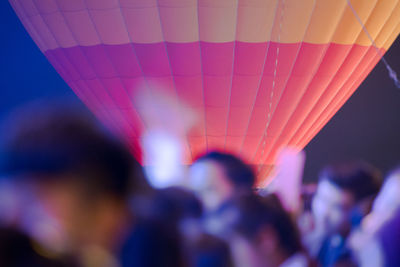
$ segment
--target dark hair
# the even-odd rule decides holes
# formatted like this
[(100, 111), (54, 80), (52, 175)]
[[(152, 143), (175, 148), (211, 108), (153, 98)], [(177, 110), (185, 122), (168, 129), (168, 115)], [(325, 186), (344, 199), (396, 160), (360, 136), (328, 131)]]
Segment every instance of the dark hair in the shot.
[(4, 140), (0, 165), (0, 170), (3, 174), (14, 178), (19, 177), (25, 177), (39, 181), (46, 181), (46, 179), (55, 179), (65, 174), (73, 174), (92, 193), (107, 193), (119, 198), (126, 196), (130, 187), (130, 179), (132, 174), (137, 172), (141, 167), (133, 158), (127, 148), (115, 137), (99, 124), (95, 118), (86, 112), (66, 106), (57, 107), (51, 105), (46, 107), (40, 107), (36, 106), (23, 109), (13, 116), (8, 127), (8, 135)]
[(175, 267), (185, 266), (182, 248), (181, 239), (178, 232), (174, 229), (172, 229), (166, 225), (162, 221), (154, 220), (149, 220), (140, 220), (135, 226), (129, 235), (120, 252), (120, 261), (122, 267), (140, 266), (143, 267), (156, 267), (160, 266)]
[(222, 166), (224, 170), (226, 175), (230, 180), (233, 185), (237, 188), (241, 188), (250, 189), (254, 186), (255, 180), (255, 176), (252, 168), (237, 157), (231, 154), (224, 153), (215, 151), (206, 154), (198, 159), (197, 161), (203, 161), (208, 160), (213, 161), (217, 163)]
[(326, 180), (332, 183), (341, 189), (349, 191), (354, 197), (357, 202), (363, 199), (368, 197), (375, 196), (379, 191), (382, 185), (382, 179), (381, 175), (377, 169), (370, 165), (364, 162), (353, 162), (343, 164), (331, 165), (324, 168), (321, 172), (319, 176), (320, 181)]
[(277, 235), (281, 247), (289, 256), (303, 249), (300, 240), (300, 235), (295, 223), (287, 212), (283, 208), (281, 204), (277, 202), (278, 198), (274, 197), (268, 197), (266, 198), (255, 195), (248, 195), (236, 199), (233, 203), (233, 207), (237, 208), (238, 214), (238, 218), (233, 224), (233, 229), (240, 234), (249, 240), (254, 240), (260, 232), (265, 226), (271, 227)]
[(170, 223), (173, 225), (177, 225), (181, 220), (190, 218), (195, 219), (200, 219), (203, 211), (201, 202), (197, 198), (193, 192), (184, 189), (179, 187), (171, 187), (159, 190), (158, 190), (151, 201), (151, 205), (149, 209), (150, 214), (152, 218), (156, 218), (165, 223)]
[(47, 253), (38, 253), (39, 252), (47, 252), (45, 248), (38, 243), (34, 242), (28, 235), (12, 227), (0, 227), (0, 266), (16, 267), (20, 266), (43, 267), (68, 267), (79, 266), (76, 259), (75, 259), (70, 256), (53, 253), (48, 253), (52, 255), (48, 258)]
[(221, 266), (228, 267), (233, 266), (230, 249), (227, 243), (219, 238), (209, 234), (202, 234), (198, 239), (191, 243), (186, 246), (186, 255), (188, 263), (188, 266), (199, 267), (217, 267)]

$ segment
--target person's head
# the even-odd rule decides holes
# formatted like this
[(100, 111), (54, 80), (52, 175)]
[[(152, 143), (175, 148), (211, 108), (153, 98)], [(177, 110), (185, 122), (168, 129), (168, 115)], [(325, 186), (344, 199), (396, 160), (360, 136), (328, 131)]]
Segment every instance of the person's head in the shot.
[[(388, 257), (392, 260), (396, 259), (399, 264), (399, 258), (391, 247), (395, 243), (399, 243), (400, 231), (396, 227), (399, 221), (400, 216), (400, 167), (397, 167), (389, 173), (379, 193), (375, 199), (370, 213), (364, 217), (360, 228), (356, 231), (352, 232), (349, 243), (356, 256), (360, 262), (361, 266), (380, 266), (376, 263), (376, 259), (382, 260), (384, 256)], [(387, 266), (396, 266), (397, 264), (387, 264)], [(385, 246), (383, 250), (381, 246)]]
[(173, 230), (176, 230), (182, 238), (191, 238), (194, 236), (198, 235), (201, 227), (201, 219), (203, 211), (202, 205), (200, 201), (193, 192), (179, 187), (171, 187), (159, 190), (158, 190), (150, 201), (150, 204), (147, 212), (149, 217), (162, 223)]
[(169, 267), (178, 267), (185, 266), (185, 260), (182, 249), (182, 242), (178, 232), (168, 226), (158, 219), (146, 219), (136, 224), (123, 246), (121, 251), (120, 260), (122, 267), (129, 267), (133, 266), (150, 267), (164, 266)]
[(15, 267), (25, 266), (36, 267), (76, 267), (80, 266), (74, 257), (67, 255), (53, 253), (47, 250), (24, 233), (12, 227), (5, 227), (7, 228), (0, 227), (0, 266)]
[(192, 186), (202, 200), (206, 210), (215, 210), (229, 199), (235, 194), (239, 194), (243, 192), (249, 192), (251, 191), (255, 181), (255, 176), (253, 171), (250, 166), (245, 163), (237, 157), (233, 155), (219, 152), (211, 152), (201, 157), (192, 165), (190, 173)]
[(170, 222), (175, 224), (180, 221), (188, 218), (199, 219), (202, 215), (202, 207), (201, 203), (198, 199), (194, 194), (194, 193), (183, 188), (177, 187), (169, 187), (167, 188), (158, 190), (154, 195), (150, 206), (149, 211), (152, 217), (155, 217), (161, 220)]
[(188, 266), (197, 267), (215, 267), (222, 266), (229, 267), (233, 266), (230, 249), (226, 242), (212, 235), (203, 233), (195, 240), (191, 240), (191, 242), (187, 242), (185, 246), (186, 250), (185, 251)]
[[(195, 236), (194, 239), (198, 236), (200, 222), (200, 218), (202, 214), (202, 208), (201, 203), (192, 192), (180, 187), (171, 187), (163, 189), (156, 190), (149, 200), (143, 203), (143, 211), (137, 219), (137, 223), (123, 247), (121, 258), (122, 266), (183, 266), (185, 258), (182, 252), (182, 248), (186, 248), (183, 244), (188, 240), (192, 241), (191, 233), (186, 232), (192, 230), (194, 225)], [(195, 225), (191, 224), (193, 222), (199, 222)]]
[(302, 251), (302, 247), (298, 230), (294, 222), (288, 213), (283, 208), (276, 197), (264, 198), (254, 195), (240, 197), (233, 201), (233, 208), (237, 211), (236, 219), (233, 221), (232, 226), (234, 239), (233, 243), (233, 256), (244, 266), (277, 266), (292, 255)]
[(322, 170), (319, 176), (319, 180), (316, 193), (313, 200), (312, 209), (317, 225), (326, 234), (340, 234), (346, 236), (354, 225), (358, 225), (363, 217), (369, 212), (374, 198), (380, 190), (382, 180), (379, 172), (371, 166), (362, 162), (349, 163), (329, 166)]
[(126, 204), (131, 184), (132, 174), (136, 173), (140, 167), (131, 156), (129, 151), (122, 143), (109, 133), (89, 114), (64, 106), (42, 108), (36, 106), (23, 109), (12, 117), (8, 126), (9, 130), (4, 143), (1, 161), (1, 170), (10, 180), (20, 183), (22, 187), (28, 188), (27, 192), (32, 193), (39, 206), (43, 207), (47, 214), (59, 224), (74, 246), (87, 242), (104, 244), (109, 242), (115, 235), (115, 228), (120, 227), (125, 218), (127, 208)]

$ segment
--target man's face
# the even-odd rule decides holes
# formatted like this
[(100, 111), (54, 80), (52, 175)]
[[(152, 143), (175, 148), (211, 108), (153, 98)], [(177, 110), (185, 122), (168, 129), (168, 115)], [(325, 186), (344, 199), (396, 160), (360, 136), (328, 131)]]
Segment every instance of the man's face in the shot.
[(190, 170), (190, 175), (191, 185), (193, 189), (197, 194), (202, 201), (205, 208), (208, 211), (216, 210), (218, 207), (231, 197), (233, 193), (233, 186), (230, 182), (223, 169), (219, 164), (210, 160), (205, 160), (193, 164)]
[(355, 203), (354, 199), (351, 193), (338, 187), (332, 183), (326, 180), (322, 180), (318, 185), (317, 190), (312, 203), (312, 209), (315, 219), (317, 229), (324, 230), (325, 234), (346, 234), (350, 228), (351, 222), (351, 213)]
[(64, 234), (69, 239), (75, 239), (77, 234), (77, 229), (83, 218), (83, 214), (87, 212), (86, 205), (83, 200), (83, 196), (78, 183), (71, 181), (59, 179), (61, 181), (53, 181), (45, 183), (38, 183), (34, 185), (32, 192), (35, 194), (36, 198), (45, 211), (51, 218), (57, 222)]
[[(92, 222), (97, 210), (97, 204), (88, 200), (82, 185), (74, 178), (56, 177), (52, 180), (50, 179), (40, 182), (33, 182), (28, 180), (22, 183), (20, 187), (25, 193), (25, 206), (22, 208), (27, 211), (21, 221), (30, 221), (30, 223), (25, 225), (35, 238), (42, 240), (45, 244), (51, 248), (58, 246), (62, 249), (68, 249), (72, 246), (76, 248), (76, 244), (82, 243), (81, 241), (86, 240), (91, 231), (94, 227)], [(59, 243), (60, 244), (53, 244), (53, 240)]]

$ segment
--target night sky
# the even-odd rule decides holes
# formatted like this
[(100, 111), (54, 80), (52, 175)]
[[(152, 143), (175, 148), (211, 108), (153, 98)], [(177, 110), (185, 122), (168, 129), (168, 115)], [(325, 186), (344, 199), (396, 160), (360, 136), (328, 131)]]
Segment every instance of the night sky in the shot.
[[(400, 89), (396, 88), (388, 76), (385, 66), (381, 61), (362, 84), (351, 98), (305, 149), (307, 157), (305, 176), (305, 180), (315, 180), (318, 171), (327, 163), (356, 159), (363, 159), (377, 166), (386, 172), (400, 162)], [(0, 5), (0, 34), (1, 38), (0, 49), (0, 121), (16, 106), (37, 99), (56, 99), (60, 98), (79, 103), (79, 100), (53, 68), (30, 38), (7, 1), (1, 0)], [(390, 65), (400, 74), (400, 39), (399, 37), (385, 56)]]

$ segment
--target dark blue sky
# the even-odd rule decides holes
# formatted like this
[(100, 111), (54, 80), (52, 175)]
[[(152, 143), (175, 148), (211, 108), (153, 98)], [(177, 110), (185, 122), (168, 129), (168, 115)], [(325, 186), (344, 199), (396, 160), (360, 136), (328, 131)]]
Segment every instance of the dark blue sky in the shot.
[[(368, 161), (386, 171), (400, 162), (400, 90), (395, 88), (388, 76), (383, 64), (379, 63), (352, 97), (335, 116), (306, 148), (307, 158), (305, 177), (309, 180), (314, 180), (319, 169), (325, 164), (336, 161), (361, 158)], [(43, 98), (47, 99), (61, 98), (78, 103), (78, 99), (48, 62), (30, 38), (7, 1), (1, 0), (0, 5), (0, 67), (0, 120), (15, 107), (28, 101)], [(400, 74), (400, 38), (396, 42), (385, 56), (394, 69)]]
[(66, 98), (71, 101), (78, 102), (79, 100), (53, 68), (34, 43), (23, 27), (13, 10), (8, 1), (4, 0), (0, 2), (0, 34), (1, 38), (0, 47), (0, 86), (1, 90), (0, 107), (0, 120), (11, 109), (19, 104), (41, 98)]

